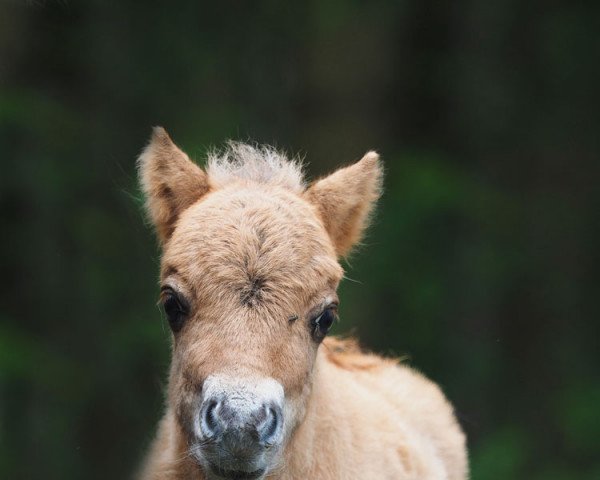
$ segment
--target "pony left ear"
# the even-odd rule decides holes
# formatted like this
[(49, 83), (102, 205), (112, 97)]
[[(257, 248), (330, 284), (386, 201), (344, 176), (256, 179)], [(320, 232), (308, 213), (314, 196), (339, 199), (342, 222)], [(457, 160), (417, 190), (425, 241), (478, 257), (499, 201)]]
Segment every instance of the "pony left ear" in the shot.
[(338, 255), (343, 256), (347, 255), (351, 249), (361, 238), (367, 226), (370, 215), (381, 194), (383, 175), (383, 170), (379, 159), (379, 155), (375, 152), (368, 152), (361, 160), (350, 166), (342, 168), (311, 185), (305, 193), (306, 198), (317, 207), (324, 225), (332, 240)]
[(175, 223), (180, 214), (209, 191), (209, 183), (207, 175), (203, 170), (190, 160), (188, 156), (175, 145), (165, 130), (161, 127), (154, 127), (150, 142), (140, 156), (138, 161), (139, 177), (141, 186), (146, 198), (146, 207), (148, 214), (156, 229), (159, 240), (163, 244), (167, 241), (175, 227)]

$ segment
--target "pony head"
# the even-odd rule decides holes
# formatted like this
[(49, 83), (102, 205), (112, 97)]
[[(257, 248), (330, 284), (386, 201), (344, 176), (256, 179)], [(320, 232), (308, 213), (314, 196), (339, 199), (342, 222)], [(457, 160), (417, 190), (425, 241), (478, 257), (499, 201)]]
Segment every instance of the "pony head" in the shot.
[(174, 337), (167, 400), (169, 413), (178, 421), (178, 443), (182, 455), (191, 455), (208, 478), (260, 478), (279, 467), (284, 449), (297, 426), (302, 422), (311, 395), (318, 348), (336, 318), (338, 302), (336, 289), (344, 273), (338, 261), (359, 241), (381, 189), (382, 169), (376, 153), (370, 151), (359, 161), (307, 186), (299, 164), (270, 148), (231, 143), (222, 154), (210, 154), (205, 170), (196, 165), (174, 144), (163, 128), (155, 128), (150, 142), (139, 159), (140, 182), (145, 195), (148, 215), (155, 227), (162, 250), (160, 281), (160, 297)]

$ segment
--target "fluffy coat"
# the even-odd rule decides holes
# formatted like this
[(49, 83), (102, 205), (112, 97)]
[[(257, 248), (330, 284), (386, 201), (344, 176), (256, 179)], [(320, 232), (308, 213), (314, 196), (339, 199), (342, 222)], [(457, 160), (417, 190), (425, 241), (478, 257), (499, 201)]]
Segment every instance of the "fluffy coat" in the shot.
[(343, 272), (338, 262), (359, 241), (381, 190), (382, 170), (377, 154), (370, 152), (363, 159), (305, 187), (300, 164), (268, 148), (233, 143), (224, 154), (211, 154), (206, 172), (191, 162), (160, 127), (139, 160), (141, 185), (147, 200), (147, 210), (162, 246), (161, 283), (179, 291), (191, 307), (184, 328), (173, 336), (173, 353), (165, 413), (141, 473), (143, 480), (198, 480), (206, 478), (204, 471), (192, 455), (187, 427), (204, 378), (216, 371), (249, 377), (257, 374), (278, 380), (285, 388), (287, 436), (265, 478), (332, 480), (349, 479), (462, 480), (468, 477), (465, 437), (455, 419), (452, 408), (436, 384), (399, 362), (363, 352), (352, 341), (327, 338), (320, 344), (311, 335), (307, 319), (334, 296)]

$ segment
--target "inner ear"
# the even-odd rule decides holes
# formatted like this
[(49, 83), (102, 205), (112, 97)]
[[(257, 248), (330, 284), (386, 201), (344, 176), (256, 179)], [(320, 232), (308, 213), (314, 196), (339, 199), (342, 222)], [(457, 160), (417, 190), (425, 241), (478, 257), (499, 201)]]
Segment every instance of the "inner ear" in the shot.
[(359, 242), (368, 224), (369, 218), (381, 193), (383, 171), (377, 152), (368, 152), (361, 160), (352, 165), (340, 169), (326, 177), (315, 182), (305, 193), (306, 198), (317, 207), (321, 219), (335, 247), (338, 256), (346, 256), (355, 244)]
[(160, 242), (165, 243), (172, 233), (177, 219), (181, 213), (204, 195), (211, 189), (206, 173), (189, 159), (187, 155), (175, 145), (165, 130), (161, 127), (155, 127), (148, 145), (140, 156), (138, 162), (140, 184), (146, 198), (146, 208), (149, 216), (156, 229)]

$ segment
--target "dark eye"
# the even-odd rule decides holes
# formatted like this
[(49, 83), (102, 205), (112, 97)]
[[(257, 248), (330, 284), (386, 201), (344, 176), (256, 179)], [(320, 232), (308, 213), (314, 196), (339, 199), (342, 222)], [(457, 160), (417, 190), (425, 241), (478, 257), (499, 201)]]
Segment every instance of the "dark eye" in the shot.
[(176, 292), (169, 288), (163, 290), (162, 295), (162, 305), (169, 322), (171, 328), (174, 333), (178, 332), (183, 326), (187, 313), (187, 309), (185, 304), (177, 294)]
[(313, 337), (318, 341), (322, 340), (327, 334), (331, 328), (333, 324), (337, 318), (337, 309), (334, 305), (324, 310), (320, 315), (316, 317), (311, 320), (311, 328), (313, 333)]

